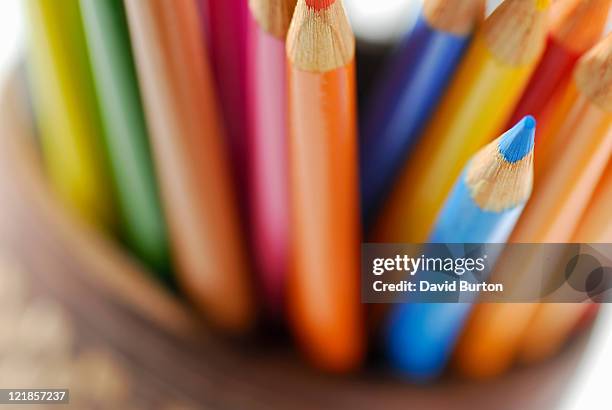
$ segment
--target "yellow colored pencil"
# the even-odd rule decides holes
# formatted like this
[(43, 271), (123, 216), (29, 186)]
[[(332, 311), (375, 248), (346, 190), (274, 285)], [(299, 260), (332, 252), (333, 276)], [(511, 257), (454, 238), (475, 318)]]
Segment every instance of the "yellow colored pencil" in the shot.
[(374, 231), (374, 240), (389, 242), (421, 242), (425, 241), (442, 204), (466, 162), (477, 150), (496, 135), (510, 116), (544, 48), (546, 32), (546, 12), (549, 1), (535, 0), (506, 0), (486, 19), (470, 47), (440, 106), (430, 122), (423, 136), (408, 161), (388, 201), (384, 207)]
[(54, 0), (29, 0), (27, 4), (29, 36), (29, 75), (34, 108), (41, 140), (44, 160), (52, 184), (62, 199), (88, 221), (99, 226), (109, 226), (115, 224), (115, 213), (110, 176), (108, 169), (100, 119), (82, 25), (78, 0), (66, 0), (59, 3)]
[[(555, 145), (551, 153), (561, 160), (552, 161), (544, 172), (510, 240), (515, 243), (565, 243), (573, 241), (573, 235), (612, 153), (612, 34), (596, 46), (579, 61), (564, 98), (572, 104), (561, 104), (554, 116), (562, 119), (555, 133)], [(533, 303), (501, 304), (480, 304), (475, 310), (456, 351), (457, 365), (463, 373), (477, 377), (486, 377), (496, 375), (509, 368), (521, 349), (533, 351), (522, 355), (537, 359), (557, 350), (574, 322), (570, 312), (576, 310), (576, 305), (572, 308), (555, 304), (538, 305)], [(526, 257), (520, 264), (515, 261), (509, 261), (513, 266), (512, 282), (507, 286), (520, 286), (529, 280), (538, 270)], [(536, 321), (531, 322), (539, 309), (543, 309)], [(552, 322), (553, 310), (557, 310), (557, 318)]]

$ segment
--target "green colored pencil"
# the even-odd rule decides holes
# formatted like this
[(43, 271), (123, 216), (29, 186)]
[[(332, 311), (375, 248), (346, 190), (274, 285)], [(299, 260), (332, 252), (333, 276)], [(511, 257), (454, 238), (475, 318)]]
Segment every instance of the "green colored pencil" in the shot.
[(164, 274), (168, 273), (169, 259), (169, 250), (167, 230), (158, 193), (157, 184), (150, 152), (148, 137), (131, 50), (125, 12), (121, 0), (81, 0), (82, 15), (93, 70), (93, 74), (104, 125), (104, 133), (109, 152), (110, 163), (115, 183), (122, 220), (123, 233), (128, 244), (136, 254), (152, 267)]

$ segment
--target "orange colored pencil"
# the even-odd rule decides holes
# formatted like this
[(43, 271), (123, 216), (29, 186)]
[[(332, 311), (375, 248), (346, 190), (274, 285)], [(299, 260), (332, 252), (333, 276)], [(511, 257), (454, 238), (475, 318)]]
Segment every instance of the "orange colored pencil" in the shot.
[(290, 132), (289, 145), (291, 215), (292, 223), (292, 256), (288, 290), (288, 303), (293, 327), (298, 339), (306, 353), (319, 366), (332, 371), (344, 371), (358, 366), (364, 354), (364, 339), (359, 290), (359, 226), (354, 51), (355, 41), (341, 0), (299, 0), (290, 26), (287, 40)]
[[(598, 305), (587, 303), (580, 304), (566, 303), (564, 304), (544, 304), (540, 306), (530, 323), (521, 346), (520, 357), (523, 362), (530, 362), (539, 361), (555, 354), (562, 348), (565, 341), (570, 337), (585, 315)], [(612, 243), (612, 221), (610, 217), (610, 206), (612, 206), (612, 162), (609, 162), (608, 166), (597, 187), (587, 208), (578, 225), (573, 237), (573, 242), (580, 243)]]
[(550, 15), (550, 31), (546, 50), (520, 102), (515, 111), (515, 116), (522, 118), (521, 113), (527, 112), (535, 116), (538, 122), (538, 134), (536, 138), (536, 146), (535, 155), (537, 159), (535, 171), (535, 176), (537, 181), (546, 165), (550, 150), (550, 141), (555, 138), (552, 134), (554, 127), (552, 116), (564, 94), (565, 89), (571, 80), (574, 67), (579, 58), (599, 41), (604, 30), (611, 3), (611, 0), (564, 0), (556, 2), (551, 8)]
[[(557, 127), (553, 152), (560, 160), (552, 162), (535, 189), (511, 238), (514, 243), (565, 243), (570, 241), (612, 153), (612, 34), (590, 51), (579, 61), (561, 107), (555, 114)], [(481, 304), (475, 310), (456, 353), (458, 366), (466, 374), (483, 377), (497, 374), (508, 368), (517, 354), (530, 321), (538, 308), (538, 304)], [(517, 267), (515, 262), (516, 274), (512, 279), (514, 284), (526, 283), (533, 270), (527, 263)]]
[(126, 5), (132, 40), (157, 169), (160, 179), (165, 209), (169, 223), (174, 254), (178, 267), (178, 279), (183, 289), (216, 325), (232, 331), (242, 331), (251, 326), (254, 318), (254, 308), (248, 274), (247, 264), (224, 144), (224, 134), (220, 122), (205, 45), (201, 38), (202, 31), (195, 0), (127, 0)]
[(612, 243), (612, 222), (610, 208), (612, 205), (612, 161), (610, 161), (595, 191), (574, 235), (574, 241), (581, 243)]

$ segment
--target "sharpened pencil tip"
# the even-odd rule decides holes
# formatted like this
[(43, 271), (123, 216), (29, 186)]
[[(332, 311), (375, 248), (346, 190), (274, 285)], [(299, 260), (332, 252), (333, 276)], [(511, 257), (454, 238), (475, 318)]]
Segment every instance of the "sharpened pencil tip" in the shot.
[(530, 115), (526, 116), (513, 127), (504, 134), (499, 143), (499, 151), (509, 163), (514, 163), (519, 161), (527, 155), (533, 150), (536, 124), (535, 118)]

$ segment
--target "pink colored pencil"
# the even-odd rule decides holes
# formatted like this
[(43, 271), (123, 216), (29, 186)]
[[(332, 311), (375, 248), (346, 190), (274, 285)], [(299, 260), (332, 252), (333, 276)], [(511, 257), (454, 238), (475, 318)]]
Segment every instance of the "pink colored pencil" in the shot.
[(271, 316), (278, 317), (282, 310), (287, 266), (289, 215), (287, 185), (287, 138), (288, 134), (287, 113), (286, 64), (285, 38), (296, 0), (251, 0), (249, 4), (248, 29), (247, 75), (247, 111), (251, 145), (248, 151), (251, 232), (255, 263), (259, 277), (265, 305)]
[(247, 0), (200, 0), (202, 12), (205, 22), (205, 34), (208, 38), (212, 66), (222, 111), (226, 126), (231, 161), (240, 192), (243, 199), (246, 187), (246, 163), (248, 146), (246, 108), (246, 72), (245, 74), (247, 15), (248, 11)]

